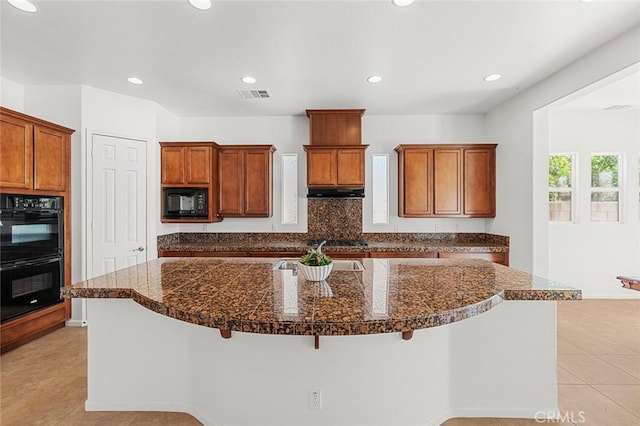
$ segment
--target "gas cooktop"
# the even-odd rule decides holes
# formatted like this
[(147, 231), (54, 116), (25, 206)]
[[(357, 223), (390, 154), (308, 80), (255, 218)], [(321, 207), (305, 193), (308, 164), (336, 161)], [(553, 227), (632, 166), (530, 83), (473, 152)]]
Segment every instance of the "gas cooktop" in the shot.
[[(368, 246), (367, 242), (363, 240), (348, 240), (326, 240), (325, 247), (332, 246), (347, 246), (364, 247)], [(307, 241), (307, 246), (316, 247), (325, 240), (313, 239)]]

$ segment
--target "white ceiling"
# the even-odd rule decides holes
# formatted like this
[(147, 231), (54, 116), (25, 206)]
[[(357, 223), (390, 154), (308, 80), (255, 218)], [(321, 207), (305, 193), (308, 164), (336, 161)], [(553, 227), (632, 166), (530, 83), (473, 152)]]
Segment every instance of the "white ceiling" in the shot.
[[(212, 10), (202, 12), (190, 7), (186, 0), (126, 1), (34, 1), (40, 10), (34, 14), (21, 12), (1, 0), (1, 76), (24, 85), (88, 85), (154, 101), (180, 116), (298, 115), (308, 108), (367, 108), (367, 114), (416, 114), (483, 113), (625, 31), (640, 23), (640, 1), (597, 1), (585, 4), (577, 0), (555, 1), (420, 1), (406, 8), (393, 7), (390, 0), (359, 1), (216, 1)], [(268, 89), (271, 99), (241, 99), (236, 89)], [(491, 73), (502, 73), (503, 79), (487, 84), (482, 78)], [(377, 73), (385, 79), (377, 85), (368, 84), (365, 77)], [(240, 77), (252, 74), (258, 81), (254, 86), (240, 82)], [(140, 77), (146, 84), (136, 87), (125, 80), (130, 76)]]

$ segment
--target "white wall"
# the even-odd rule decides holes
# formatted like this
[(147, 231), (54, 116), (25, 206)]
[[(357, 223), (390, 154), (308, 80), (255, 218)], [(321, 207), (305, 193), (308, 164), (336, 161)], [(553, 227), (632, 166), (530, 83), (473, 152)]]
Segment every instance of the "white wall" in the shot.
[[(402, 143), (486, 143), (484, 115), (382, 116), (369, 116), (365, 114), (362, 121), (363, 143), (369, 145), (366, 154), (366, 195), (363, 206), (363, 231), (368, 232), (485, 232), (485, 219), (410, 219), (397, 217), (397, 156), (393, 148)], [(304, 115), (276, 117), (213, 117), (181, 118), (180, 123), (180, 141), (212, 140), (220, 144), (274, 144), (277, 149), (274, 155), (274, 213), (271, 218), (259, 219), (236, 219), (228, 218), (219, 223), (203, 225), (181, 225), (180, 230), (184, 232), (307, 232), (306, 169), (306, 155), (302, 146), (309, 143), (308, 118)], [(371, 155), (383, 153), (389, 155), (390, 224), (386, 225), (372, 225), (371, 182)], [(281, 155), (285, 153), (297, 153), (299, 161), (298, 192), (298, 225), (281, 225)]]
[[(363, 230), (367, 232), (485, 232), (485, 219), (446, 219), (404, 218), (398, 217), (398, 195), (397, 154), (394, 150), (398, 144), (479, 143), (486, 143), (485, 119), (484, 115), (439, 115), (417, 116), (369, 116), (365, 114), (363, 118), (363, 143), (370, 145), (366, 152), (366, 194), (363, 207)], [(372, 168), (372, 154), (389, 154), (389, 225), (372, 224), (372, 200), (371, 196)]]
[[(546, 217), (546, 190), (547, 162), (538, 160), (545, 157), (549, 146), (542, 144), (534, 144), (534, 131), (533, 115), (535, 111), (554, 101), (594, 82), (640, 61), (640, 27), (639, 25), (570, 65), (542, 82), (505, 102), (487, 114), (487, 139), (499, 144), (497, 155), (497, 218), (487, 221), (487, 232), (511, 236), (510, 266), (537, 273), (545, 267), (538, 267), (537, 258), (544, 259), (543, 265), (548, 257), (546, 239), (547, 230)], [(544, 244), (535, 244), (534, 229), (536, 234), (544, 235)]]
[(20, 84), (2, 77), (0, 77), (0, 105), (7, 108), (15, 110), (15, 111), (24, 112), (24, 87)]
[(82, 106), (82, 121), (81, 125), (83, 142), (85, 146), (90, 143), (88, 139), (92, 133), (100, 133), (120, 137), (127, 137), (147, 141), (147, 168), (148, 172), (147, 181), (148, 192), (147, 255), (148, 259), (154, 259), (157, 255), (156, 235), (165, 233), (174, 232), (178, 229), (176, 225), (164, 225), (160, 223), (159, 202), (160, 187), (159, 180), (159, 158), (158, 139), (166, 137), (173, 138), (178, 134), (179, 123), (177, 117), (165, 109), (153, 102), (87, 86), (82, 86), (81, 102)]
[[(549, 226), (549, 276), (561, 281), (579, 283), (585, 297), (640, 297), (638, 293), (621, 288), (620, 282), (614, 278), (618, 275), (640, 275), (640, 232), (638, 196), (639, 191), (638, 176), (638, 157), (640, 153), (640, 112), (636, 109), (616, 111), (568, 111), (553, 109), (549, 115), (549, 152), (571, 152), (576, 154), (578, 159), (577, 180), (577, 223), (551, 222)], [(590, 222), (590, 155), (598, 152), (608, 152), (623, 153), (626, 159), (626, 167), (622, 167), (620, 215), (622, 222)]]
[[(257, 144), (273, 144), (277, 149), (273, 157), (273, 214), (271, 218), (225, 218), (222, 222), (209, 224), (190, 224), (180, 225), (179, 230), (185, 232), (307, 232), (306, 169), (306, 160), (303, 144), (308, 143), (308, 119), (304, 116), (281, 116), (277, 117), (189, 117), (180, 119), (180, 141), (213, 141), (222, 145)], [(298, 223), (294, 225), (281, 225), (281, 155), (298, 153)]]

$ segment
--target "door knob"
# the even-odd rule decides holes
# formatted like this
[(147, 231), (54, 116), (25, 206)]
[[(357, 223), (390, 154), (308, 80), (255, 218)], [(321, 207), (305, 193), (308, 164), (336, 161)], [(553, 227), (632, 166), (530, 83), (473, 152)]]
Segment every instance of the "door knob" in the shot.
[(144, 251), (144, 247), (141, 246), (137, 248), (132, 250), (132, 252), (136, 252), (136, 251), (140, 252)]

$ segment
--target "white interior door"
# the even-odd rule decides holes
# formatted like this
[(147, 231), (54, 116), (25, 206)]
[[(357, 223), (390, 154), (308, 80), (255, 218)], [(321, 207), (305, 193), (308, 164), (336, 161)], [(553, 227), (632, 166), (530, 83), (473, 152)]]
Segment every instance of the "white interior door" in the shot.
[(146, 178), (147, 174), (146, 141), (96, 134), (92, 134), (91, 143), (92, 167), (88, 198), (89, 233), (88, 256), (88, 278), (93, 277), (147, 261), (146, 241), (147, 237), (147, 209)]

